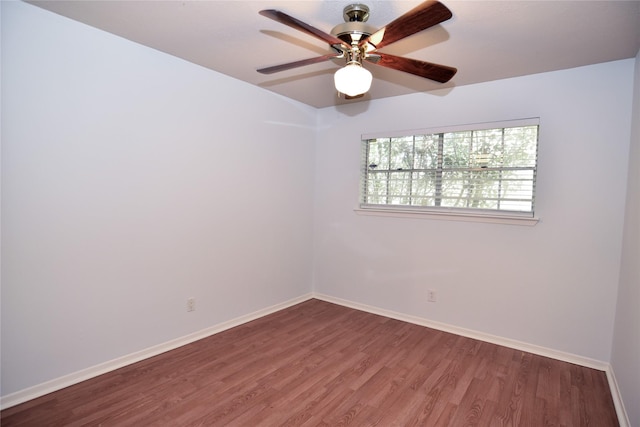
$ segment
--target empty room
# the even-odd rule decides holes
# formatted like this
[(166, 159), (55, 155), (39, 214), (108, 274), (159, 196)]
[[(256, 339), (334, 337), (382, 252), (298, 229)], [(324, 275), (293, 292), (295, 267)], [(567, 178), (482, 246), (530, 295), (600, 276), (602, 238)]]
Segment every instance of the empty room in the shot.
[(243, 1), (2, 1), (1, 6), (1, 251), (0, 410), (2, 426), (96, 425), (334, 426), (640, 426), (640, 1)]

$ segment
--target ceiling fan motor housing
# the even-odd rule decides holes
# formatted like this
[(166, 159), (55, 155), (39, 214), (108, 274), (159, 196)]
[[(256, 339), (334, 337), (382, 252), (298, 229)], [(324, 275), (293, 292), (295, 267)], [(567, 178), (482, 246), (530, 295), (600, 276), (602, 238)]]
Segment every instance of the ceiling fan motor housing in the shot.
[(374, 27), (365, 23), (369, 17), (369, 7), (363, 4), (352, 4), (345, 7), (344, 10), (343, 16), (345, 23), (337, 25), (331, 30), (331, 34), (351, 45), (356, 44), (362, 39), (374, 33), (377, 29)]

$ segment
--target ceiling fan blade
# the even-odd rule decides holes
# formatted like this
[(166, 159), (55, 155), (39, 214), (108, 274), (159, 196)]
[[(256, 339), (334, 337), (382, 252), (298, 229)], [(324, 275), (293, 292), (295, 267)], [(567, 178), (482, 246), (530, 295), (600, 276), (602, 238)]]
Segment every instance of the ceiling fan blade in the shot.
[(448, 82), (456, 73), (457, 69), (452, 67), (426, 62), (419, 60), (401, 57), (377, 52), (371, 61), (377, 65), (405, 72), (442, 83)]
[(318, 57), (312, 58), (307, 59), (279, 65), (258, 69), (257, 71), (263, 74), (270, 74), (294, 68), (313, 64), (325, 61), (334, 58), (342, 57), (343, 53), (336, 53), (334, 54), (329, 54)]
[(374, 49), (378, 49), (445, 21), (452, 17), (452, 13), (448, 8), (438, 1), (434, 0), (430, 0), (421, 4), (398, 18), (360, 42), (359, 45), (361, 47), (368, 43), (373, 46)]
[(271, 9), (266, 10), (261, 10), (259, 14), (298, 30), (304, 32), (325, 42), (331, 45), (343, 45), (349, 49), (349, 44), (338, 38), (301, 21), (280, 11)]

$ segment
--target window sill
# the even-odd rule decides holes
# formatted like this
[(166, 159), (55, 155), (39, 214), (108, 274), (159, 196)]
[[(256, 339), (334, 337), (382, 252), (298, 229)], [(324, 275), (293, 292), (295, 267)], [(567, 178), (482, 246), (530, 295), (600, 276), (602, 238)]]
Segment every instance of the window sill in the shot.
[(514, 225), (529, 226), (534, 226), (539, 222), (539, 218), (515, 215), (486, 214), (451, 211), (420, 211), (408, 209), (368, 208), (354, 208), (355, 214), (366, 216), (377, 216), (390, 217), (428, 219), (456, 221), (490, 223)]

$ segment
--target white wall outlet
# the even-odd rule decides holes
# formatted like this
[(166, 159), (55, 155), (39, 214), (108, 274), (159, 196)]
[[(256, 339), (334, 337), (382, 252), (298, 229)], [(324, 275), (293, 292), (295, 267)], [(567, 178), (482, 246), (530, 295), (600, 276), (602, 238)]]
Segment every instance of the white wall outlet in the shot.
[(195, 298), (191, 297), (187, 299), (187, 312), (190, 312), (195, 311)]
[(427, 292), (427, 298), (429, 302), (436, 302), (437, 300), (437, 294), (435, 290), (429, 289)]

